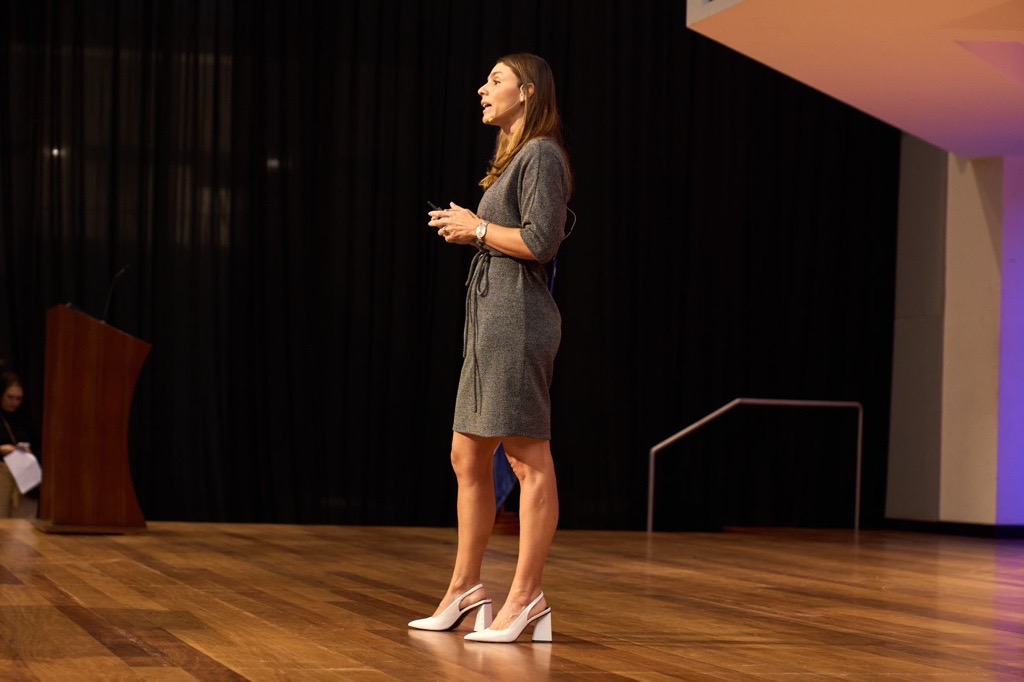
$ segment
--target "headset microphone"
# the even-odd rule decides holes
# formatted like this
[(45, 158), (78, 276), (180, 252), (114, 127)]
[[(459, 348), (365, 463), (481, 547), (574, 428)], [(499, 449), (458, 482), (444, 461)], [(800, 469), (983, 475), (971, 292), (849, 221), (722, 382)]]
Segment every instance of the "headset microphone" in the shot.
[(525, 99), (525, 93), (523, 90), (524, 86), (522, 83), (519, 87), (522, 97), (523, 97), (514, 104), (497, 113), (498, 114), (492, 114), (488, 119), (488, 124), (494, 120), (498, 117), (509, 111), (516, 106), (524, 103)]
[(501, 111), (495, 114), (493, 114), (488, 118), (488, 122), (495, 120), (499, 116), (500, 116), (514, 108), (518, 105), (522, 103), (521, 101), (517, 101), (516, 103), (507, 107)]

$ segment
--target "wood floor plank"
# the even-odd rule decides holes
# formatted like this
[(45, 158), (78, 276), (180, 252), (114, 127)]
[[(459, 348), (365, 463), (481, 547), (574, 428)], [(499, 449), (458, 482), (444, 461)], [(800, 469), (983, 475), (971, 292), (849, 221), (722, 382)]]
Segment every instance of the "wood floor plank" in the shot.
[[(469, 622), (449, 634), (408, 630), (407, 620), (429, 614), (446, 587), (457, 538), (453, 529), (153, 523), (149, 533), (132, 536), (58, 536), (39, 533), (23, 520), (0, 520), (0, 679), (316, 680), (359, 679), (514, 680), (543, 678), (660, 680), (665, 679), (750, 680), (843, 679), (1024, 680), (1024, 543), (903, 533), (737, 528), (719, 535), (568, 531), (558, 533), (545, 577), (556, 641), (552, 644), (481, 645), (463, 641)], [(487, 550), (483, 579), (499, 607), (516, 566), (517, 537), (499, 534)]]
[(0, 637), (18, 659), (30, 664), (40, 660), (92, 658), (99, 660), (108, 657), (116, 659), (102, 644), (85, 632), (56, 607), (33, 607), (7, 606), (0, 609)]

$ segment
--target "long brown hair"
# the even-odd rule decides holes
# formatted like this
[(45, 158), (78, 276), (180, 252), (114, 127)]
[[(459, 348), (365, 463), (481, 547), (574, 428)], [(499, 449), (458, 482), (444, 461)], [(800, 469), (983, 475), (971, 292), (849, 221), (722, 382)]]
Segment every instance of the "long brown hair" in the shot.
[(495, 183), (518, 152), (531, 140), (537, 138), (550, 138), (560, 147), (568, 176), (567, 196), (572, 194), (572, 174), (562, 138), (562, 125), (557, 106), (554, 79), (549, 65), (542, 57), (527, 53), (517, 53), (504, 56), (497, 61), (509, 67), (521, 84), (526, 86), (525, 114), (523, 124), (517, 132), (510, 136), (499, 130), (495, 157), (489, 164), (488, 172), (479, 184), (486, 190)]

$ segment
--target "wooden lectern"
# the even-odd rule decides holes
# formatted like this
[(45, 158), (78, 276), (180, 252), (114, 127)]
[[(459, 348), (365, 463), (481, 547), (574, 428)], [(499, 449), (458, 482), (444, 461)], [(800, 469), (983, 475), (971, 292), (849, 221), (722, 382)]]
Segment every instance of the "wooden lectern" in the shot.
[(59, 305), (47, 311), (46, 326), (43, 430), (43, 455), (39, 528), (45, 532), (62, 533), (132, 533), (145, 531), (146, 524), (136, 497), (130, 470), (128, 449), (130, 412), (137, 379), (152, 346), (66, 305)]

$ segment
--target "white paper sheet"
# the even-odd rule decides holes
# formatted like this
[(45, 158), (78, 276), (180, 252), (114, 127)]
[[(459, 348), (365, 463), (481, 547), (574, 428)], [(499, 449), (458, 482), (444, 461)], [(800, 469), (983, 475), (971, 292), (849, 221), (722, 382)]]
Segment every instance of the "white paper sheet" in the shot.
[(14, 478), (19, 490), (23, 494), (40, 484), (42, 471), (37, 459), (32, 453), (20, 448), (3, 457), (5, 462)]

